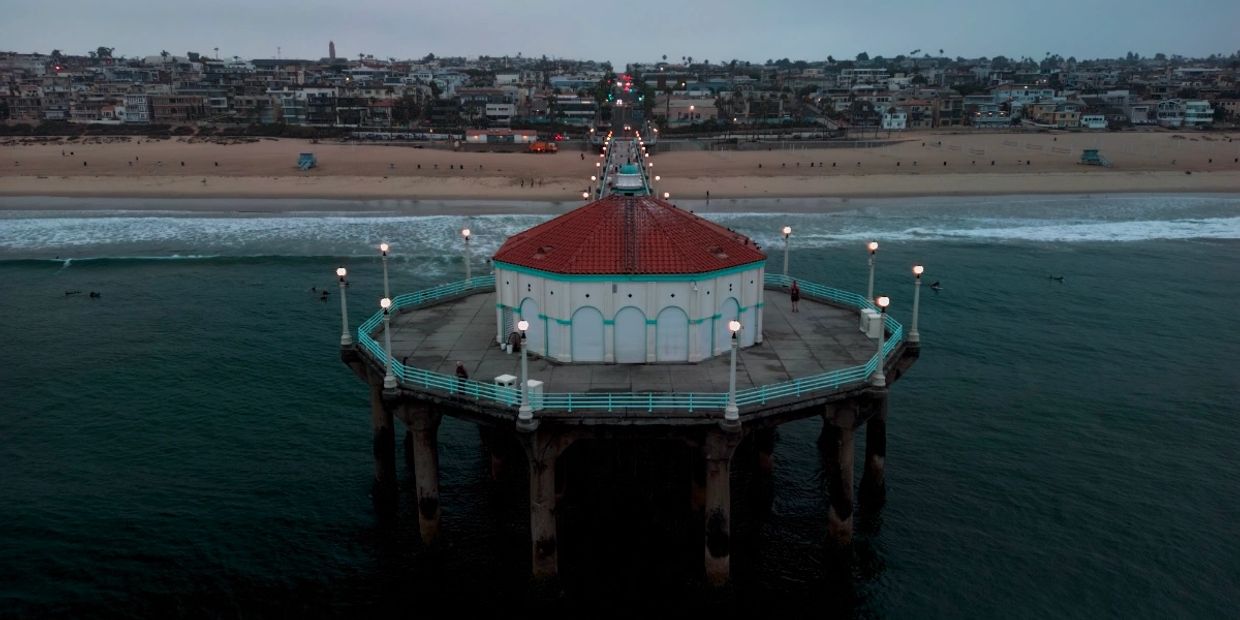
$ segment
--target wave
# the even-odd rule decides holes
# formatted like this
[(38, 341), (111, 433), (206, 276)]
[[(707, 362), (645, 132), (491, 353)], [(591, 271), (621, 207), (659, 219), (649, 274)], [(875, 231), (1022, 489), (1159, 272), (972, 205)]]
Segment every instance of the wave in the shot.
[[(0, 217), (0, 262), (55, 260), (66, 266), (90, 261), (217, 261), (328, 260), (377, 258), (379, 242), (390, 242), (396, 265), (425, 264), (429, 270), (458, 269), (465, 250), (459, 232), (465, 226), (475, 231), (468, 248), (476, 265), (495, 252), (510, 235), (549, 219), (549, 215), (492, 214), (488, 215), (383, 216), (350, 214), (244, 217), (76, 216)], [(1029, 242), (1125, 242), (1192, 239), (1240, 239), (1240, 200), (1187, 197), (1079, 198), (974, 201), (930, 208), (912, 201), (881, 206), (855, 205), (826, 212), (752, 212), (704, 213), (700, 214), (754, 238), (763, 248), (778, 249), (784, 244), (778, 230), (785, 224), (794, 227), (793, 249), (847, 245), (875, 238), (889, 242), (952, 241)]]

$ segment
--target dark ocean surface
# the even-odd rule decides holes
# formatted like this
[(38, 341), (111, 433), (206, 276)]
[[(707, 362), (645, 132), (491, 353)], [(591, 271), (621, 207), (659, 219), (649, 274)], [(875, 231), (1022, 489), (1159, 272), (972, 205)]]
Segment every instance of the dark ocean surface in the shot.
[(1195, 195), (873, 200), (834, 212), (783, 214), (778, 203), (753, 202), (751, 212), (709, 216), (754, 237), (772, 252), (773, 272), (782, 260), (778, 228), (793, 225), (792, 275), (840, 288), (865, 291), (865, 240), (879, 239), (877, 290), (892, 296), (894, 316), (907, 322), (913, 289), (909, 265), (922, 261), (942, 292), (922, 291), (922, 358), (892, 390), (887, 467), (889, 497), (879, 524), (859, 531), (852, 555), (843, 559), (825, 552), (826, 504), (816, 418), (780, 428), (772, 491), (764, 494), (736, 467), (734, 587), (719, 593), (699, 587), (701, 535), (675, 513), (679, 499), (639, 457), (628, 472), (585, 471), (576, 503), (565, 506), (561, 553), (564, 593), (553, 595), (529, 589), (526, 490), (522, 473), (493, 483), (475, 426), (449, 418), (440, 429), (443, 545), (423, 550), (408, 488), (397, 519), (378, 519), (369, 496), (373, 467), (367, 390), (338, 359), (339, 299), (321, 303), (309, 288), (332, 287), (337, 264), (350, 267), (352, 324), (361, 323), (381, 294), (378, 241), (393, 243), (393, 292), (407, 292), (462, 277), (462, 258), (454, 232), (466, 224), (476, 233), (474, 274), (506, 236), (547, 218), (543, 215), (454, 216), (166, 214), (114, 211), (0, 212), (0, 616), (295, 616), (393, 609), (408, 614), (554, 607), (593, 616), (659, 610), (744, 612), (757, 616), (936, 618), (1154, 617), (1235, 618), (1240, 590), (1240, 197)]

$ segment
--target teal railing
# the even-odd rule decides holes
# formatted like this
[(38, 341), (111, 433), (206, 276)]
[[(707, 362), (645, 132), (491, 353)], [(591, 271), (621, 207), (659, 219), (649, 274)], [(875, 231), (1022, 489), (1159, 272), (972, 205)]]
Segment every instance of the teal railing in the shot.
[[(652, 411), (679, 410), (688, 412), (703, 411), (722, 411), (727, 402), (727, 393), (620, 393), (561, 393), (549, 392), (535, 397), (534, 408), (567, 412), (580, 411)], [(782, 382), (738, 390), (736, 396), (738, 407), (762, 405), (774, 400), (829, 392), (866, 383), (880, 364), (877, 353), (865, 364)], [(432, 390), (460, 398), (489, 401), (507, 407), (519, 406), (519, 389), (472, 380), (466, 380), (406, 365), (393, 359), (393, 373), (402, 385), (414, 389)], [(469, 280), (454, 282), (393, 298), (393, 312), (437, 304), (444, 300), (471, 294), (494, 291), (494, 276), (480, 276)], [(797, 279), (803, 297), (856, 309), (877, 308), (864, 296)], [(385, 360), (384, 348), (370, 335), (382, 324), (383, 312), (378, 312), (359, 326), (357, 336), (358, 345), (377, 360)], [(884, 323), (889, 334), (882, 351), (884, 360), (900, 345), (904, 336), (903, 326), (888, 314)], [(793, 278), (769, 273), (765, 278), (766, 287), (788, 287)]]

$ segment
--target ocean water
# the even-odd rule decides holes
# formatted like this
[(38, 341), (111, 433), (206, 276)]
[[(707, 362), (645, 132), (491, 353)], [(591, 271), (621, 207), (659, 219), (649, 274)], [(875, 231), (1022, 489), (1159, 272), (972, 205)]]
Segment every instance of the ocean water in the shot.
[[(800, 277), (859, 292), (866, 286), (864, 240), (879, 239), (877, 289), (892, 296), (895, 316), (906, 321), (913, 296), (909, 265), (922, 261), (944, 290), (922, 296), (923, 358), (892, 390), (887, 470), (890, 497), (879, 522), (862, 529), (848, 558), (824, 553), (826, 503), (816, 419), (780, 428), (773, 483), (760, 486), (737, 464), (734, 587), (717, 593), (696, 586), (701, 550), (693, 528), (664, 507), (677, 500), (650, 468), (637, 466), (624, 502), (591, 509), (617, 471), (583, 472), (577, 503), (565, 505), (561, 552), (564, 593), (549, 595), (528, 588), (525, 488), (520, 476), (492, 483), (475, 427), (447, 419), (440, 431), (443, 545), (422, 549), (408, 488), (396, 519), (375, 515), (369, 495), (372, 470), (367, 392), (338, 360), (339, 312), (332, 273), (339, 263), (351, 268), (351, 317), (355, 326), (381, 294), (378, 241), (393, 243), (392, 287), (402, 293), (462, 276), (458, 228), (472, 227), (475, 274), (507, 235), (546, 219), (547, 206), (522, 214), (429, 217), (375, 213), (197, 214), (73, 209), (73, 201), (24, 201), (24, 211), (0, 211), (0, 589), (0, 616), (318, 616), (373, 611), (562, 609), (594, 615), (707, 609), (765, 615), (917, 618), (1000, 617), (1233, 617), (1240, 601), (1240, 336), (1240, 197), (1222, 195), (949, 198), (851, 201), (820, 213), (784, 213), (778, 201), (751, 203), (708, 216), (756, 238), (780, 265), (779, 227), (793, 225), (791, 272)], [(331, 287), (333, 298), (321, 303), (309, 288)]]

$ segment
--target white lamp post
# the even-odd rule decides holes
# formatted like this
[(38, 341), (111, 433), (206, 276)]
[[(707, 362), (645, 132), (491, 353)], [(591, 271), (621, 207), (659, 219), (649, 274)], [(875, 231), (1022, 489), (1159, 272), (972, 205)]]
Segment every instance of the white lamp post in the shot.
[(528, 420), (532, 419), (532, 408), (530, 402), (528, 388), (527, 351), (526, 338), (526, 333), (529, 327), (529, 322), (526, 320), (521, 320), (517, 322), (517, 327), (521, 335), (521, 396), (518, 419), (523, 420)]
[(390, 308), (392, 303), (390, 298), (385, 297), (380, 300), (380, 305), (383, 311), (383, 317), (385, 337), (385, 361), (386, 371), (383, 386), (385, 390), (395, 389), (397, 385), (396, 379), (393, 373), (393, 361), (391, 343), (390, 312)]
[(471, 278), (471, 258), (469, 242), (471, 237), (471, 230), (468, 228), (463, 228), (461, 232), (464, 242), (464, 252), (465, 280), (468, 282)]
[(354, 344), (348, 328), (348, 323), (346, 293), (346, 279), (347, 271), (345, 267), (340, 267), (335, 271), (339, 281), (341, 303), (342, 321), (341, 346), (349, 346)]
[(920, 343), (920, 338), (918, 328), (919, 297), (921, 284), (921, 277), (924, 272), (924, 266), (916, 264), (913, 268), (913, 272), (915, 276), (915, 290), (914, 295), (911, 327), (908, 338), (909, 343)]
[(391, 297), (390, 292), (388, 272), (388, 252), (390, 248), (389, 244), (385, 243), (381, 243), (379, 247), (381, 251), (382, 259), (383, 276), (384, 286), (384, 295), (387, 299)]
[(885, 321), (886, 310), (890, 302), (889, 298), (885, 296), (880, 296), (875, 301), (880, 309), (880, 326), (878, 340), (878, 363), (875, 371), (871, 378), (872, 385), (879, 387), (885, 387), (886, 384), (884, 371), (885, 359), (883, 352), (886, 326)]
[(784, 226), (782, 231), (785, 247), (783, 269), (783, 274), (786, 278), (788, 276), (789, 256), (789, 240), (792, 230), (790, 226)]
[(588, 192), (582, 192), (582, 199), (584, 200), (588, 200), (589, 194)]
[(728, 322), (728, 328), (731, 333), (731, 345), (728, 398), (727, 404), (725, 407), (725, 420), (734, 421), (739, 419), (739, 414), (736, 402), (736, 362), (738, 346), (738, 333), (741, 328), (741, 324), (738, 320), (733, 320)]
[(875, 263), (875, 255), (878, 248), (878, 241), (870, 241), (867, 245), (869, 252), (869, 278), (867, 292), (867, 299), (874, 299), (874, 285)]
[(670, 193), (666, 192), (664, 192), (663, 195), (663, 199), (665, 200), (670, 199)]

